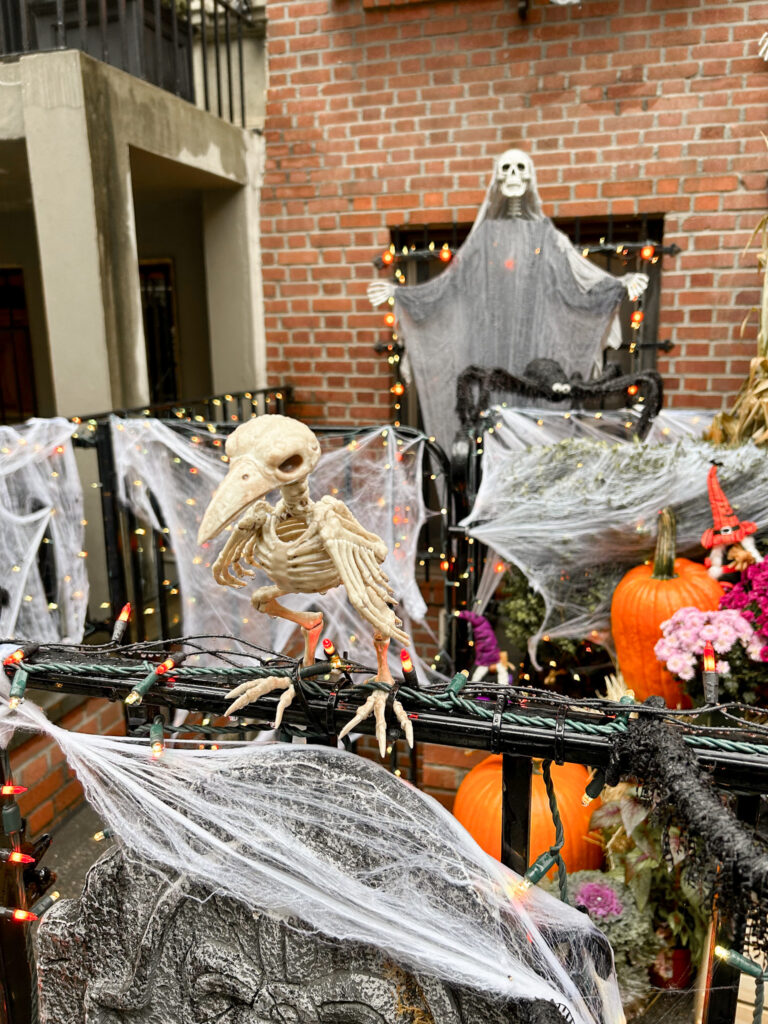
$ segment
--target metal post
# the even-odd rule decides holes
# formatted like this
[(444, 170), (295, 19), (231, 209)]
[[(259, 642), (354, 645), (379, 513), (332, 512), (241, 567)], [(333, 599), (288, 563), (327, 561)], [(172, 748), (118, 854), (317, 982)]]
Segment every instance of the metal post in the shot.
[(120, 521), (117, 497), (117, 478), (109, 424), (101, 423), (96, 427), (95, 440), (99, 477), (101, 484), (101, 498), (111, 613), (113, 622), (128, 599), (126, 579), (121, 548)]
[(501, 862), (522, 876), (529, 865), (529, 839), (531, 800), (531, 759), (510, 754), (502, 754), (502, 817)]
[[(703, 1024), (733, 1024), (736, 1017), (741, 971), (718, 959), (713, 960), (710, 953), (706, 990), (701, 1020)], [(745, 937), (745, 921), (741, 918), (737, 918), (728, 929), (717, 918), (713, 946), (717, 943), (742, 953)], [(746, 795), (741, 794), (737, 797), (735, 810), (739, 820), (754, 825), (757, 821), (760, 805), (760, 796), (754, 794)]]

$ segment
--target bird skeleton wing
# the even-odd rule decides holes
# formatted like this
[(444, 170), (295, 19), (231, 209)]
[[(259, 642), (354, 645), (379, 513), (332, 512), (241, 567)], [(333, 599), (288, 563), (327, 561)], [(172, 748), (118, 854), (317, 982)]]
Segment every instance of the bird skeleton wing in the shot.
[[(215, 580), (220, 584), (238, 587), (246, 586), (242, 580), (242, 576), (253, 576), (252, 572), (239, 565), (240, 559), (247, 554), (246, 549), (260, 536), (264, 526), (273, 510), (267, 502), (260, 500), (252, 505), (245, 516), (238, 521), (212, 568)], [(236, 575), (232, 576), (232, 569)]]
[(394, 593), (381, 566), (387, 555), (387, 547), (378, 536), (365, 530), (343, 503), (329, 496), (325, 496), (311, 507), (309, 518), (310, 531), (292, 545), (291, 554), (295, 556), (316, 548), (318, 537), (334, 564), (353, 606), (384, 637), (393, 638), (404, 644), (410, 643), (410, 638), (399, 627), (401, 623), (391, 606), (394, 601)]

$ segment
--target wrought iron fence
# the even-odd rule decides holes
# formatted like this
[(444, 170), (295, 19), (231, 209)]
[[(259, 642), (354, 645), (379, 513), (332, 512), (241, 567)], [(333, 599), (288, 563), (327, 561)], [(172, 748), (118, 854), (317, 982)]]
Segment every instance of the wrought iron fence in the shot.
[(250, 0), (0, 0), (0, 57), (17, 57), (26, 53), (70, 49), (78, 49), (201, 106), (236, 124), (246, 125), (246, 104), (244, 39), (263, 34), (263, 18), (252, 11)]

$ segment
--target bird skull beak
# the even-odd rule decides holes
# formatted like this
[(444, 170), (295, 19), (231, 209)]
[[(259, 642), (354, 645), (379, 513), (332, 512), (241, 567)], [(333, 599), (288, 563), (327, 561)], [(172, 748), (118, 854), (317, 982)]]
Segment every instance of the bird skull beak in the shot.
[(238, 459), (232, 463), (226, 476), (214, 493), (206, 510), (199, 528), (197, 539), (198, 544), (202, 544), (214, 538), (234, 519), (250, 505), (276, 487), (278, 482), (265, 476), (251, 459)]

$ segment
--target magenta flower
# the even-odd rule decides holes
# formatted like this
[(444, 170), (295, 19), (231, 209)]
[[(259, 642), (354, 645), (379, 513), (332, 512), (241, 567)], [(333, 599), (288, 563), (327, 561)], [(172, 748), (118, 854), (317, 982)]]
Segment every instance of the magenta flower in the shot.
[(574, 899), (575, 904), (584, 906), (592, 918), (620, 917), (624, 909), (615, 891), (609, 883), (593, 882), (586, 882), (576, 891)]

